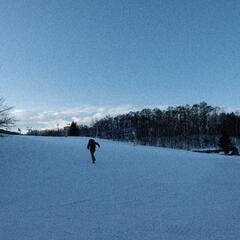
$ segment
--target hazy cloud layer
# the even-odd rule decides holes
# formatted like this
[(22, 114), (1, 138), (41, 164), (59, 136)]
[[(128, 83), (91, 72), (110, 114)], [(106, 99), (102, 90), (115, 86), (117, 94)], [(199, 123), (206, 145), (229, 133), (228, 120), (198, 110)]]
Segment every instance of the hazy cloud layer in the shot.
[(72, 121), (76, 121), (80, 124), (84, 124), (89, 125), (94, 121), (102, 118), (108, 115), (114, 116), (120, 114), (126, 113), (128, 112), (137, 110), (137, 108), (130, 105), (122, 105), (124, 106), (108, 107), (101, 107), (87, 106), (76, 108), (68, 109), (64, 109), (60, 111), (42, 111), (19, 109), (14, 109), (13, 114), (17, 120), (16, 126), (24, 130), (28, 127), (35, 129), (52, 129), (57, 128), (58, 123), (60, 128), (65, 126)]

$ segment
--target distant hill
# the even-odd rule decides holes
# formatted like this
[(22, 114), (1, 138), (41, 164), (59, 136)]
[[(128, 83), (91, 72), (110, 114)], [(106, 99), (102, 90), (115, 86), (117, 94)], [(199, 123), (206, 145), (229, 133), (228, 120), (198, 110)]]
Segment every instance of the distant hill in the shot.
[(0, 134), (4, 134), (13, 135), (20, 135), (20, 133), (16, 132), (9, 131), (1, 129), (0, 130)]

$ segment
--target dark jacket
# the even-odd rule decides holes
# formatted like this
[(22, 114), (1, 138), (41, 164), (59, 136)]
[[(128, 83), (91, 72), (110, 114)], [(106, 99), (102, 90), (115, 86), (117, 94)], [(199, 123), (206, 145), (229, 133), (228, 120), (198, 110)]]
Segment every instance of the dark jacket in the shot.
[(87, 148), (88, 149), (92, 152), (94, 152), (96, 149), (96, 144), (99, 148), (100, 147), (99, 143), (97, 143), (94, 139), (90, 139), (88, 143)]

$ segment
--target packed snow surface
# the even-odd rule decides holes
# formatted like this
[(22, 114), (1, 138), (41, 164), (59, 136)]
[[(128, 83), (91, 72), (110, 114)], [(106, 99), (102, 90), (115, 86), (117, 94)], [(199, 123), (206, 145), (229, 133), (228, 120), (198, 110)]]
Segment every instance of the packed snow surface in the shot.
[(131, 144), (102, 140), (97, 139), (101, 146), (96, 153), (97, 163), (93, 165), (86, 147), (88, 138), (63, 138), (10, 136), (12, 137), (0, 137), (0, 239), (7, 240), (124, 240), (154, 240), (235, 240), (240, 239), (240, 158), (213, 154), (205, 154), (176, 150), (143, 146), (135, 146)]

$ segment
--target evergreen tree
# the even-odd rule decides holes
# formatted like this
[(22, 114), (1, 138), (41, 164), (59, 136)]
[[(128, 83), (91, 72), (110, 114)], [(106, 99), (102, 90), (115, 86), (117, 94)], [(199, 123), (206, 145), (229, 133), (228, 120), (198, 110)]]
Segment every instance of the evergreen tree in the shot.
[(76, 122), (73, 121), (70, 126), (69, 130), (69, 134), (67, 135), (72, 136), (79, 136), (79, 129)]
[(233, 145), (231, 139), (227, 133), (225, 132), (223, 132), (220, 138), (219, 137), (219, 141), (218, 144), (221, 149), (223, 149), (224, 153), (227, 154), (233, 149)]

